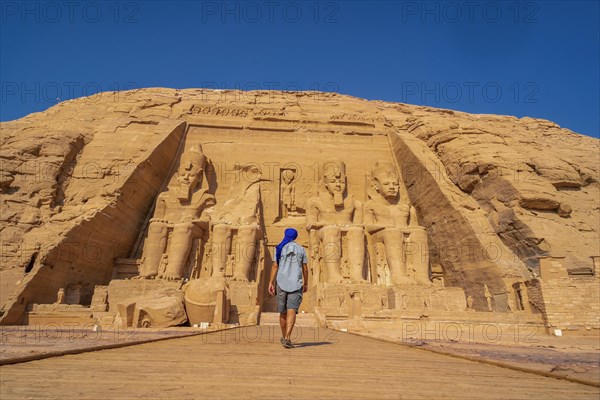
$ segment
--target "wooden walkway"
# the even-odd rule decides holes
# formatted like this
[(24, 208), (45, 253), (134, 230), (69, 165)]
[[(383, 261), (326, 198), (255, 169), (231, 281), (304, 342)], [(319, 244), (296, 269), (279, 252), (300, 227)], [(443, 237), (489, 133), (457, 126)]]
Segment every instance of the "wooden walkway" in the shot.
[(74, 398), (79, 399), (205, 399), (210, 398), (265, 399), (475, 399), (600, 399), (600, 389), (575, 383), (464, 360), (343, 333), (301, 327), (296, 349), (285, 349), (280, 345), (278, 326), (258, 326), (114, 349), (53, 358), (0, 367), (0, 399), (6, 400), (19, 398), (52, 399)]

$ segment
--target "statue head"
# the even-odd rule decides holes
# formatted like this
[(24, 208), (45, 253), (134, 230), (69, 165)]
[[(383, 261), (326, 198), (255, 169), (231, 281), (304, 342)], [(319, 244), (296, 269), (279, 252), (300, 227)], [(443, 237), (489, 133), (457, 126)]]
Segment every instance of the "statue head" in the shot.
[(346, 189), (346, 185), (347, 181), (345, 164), (340, 161), (329, 161), (324, 164), (323, 171), (322, 183), (326, 190), (333, 196), (335, 205), (339, 206), (343, 205), (343, 195)]
[(294, 180), (295, 176), (295, 171), (291, 169), (286, 169), (282, 171), (281, 176), (283, 181), (287, 184), (289, 184)]
[(204, 168), (206, 162), (206, 158), (204, 155), (200, 146), (194, 146), (182, 154), (178, 171), (177, 172), (177, 179), (180, 185), (178, 196), (179, 200), (188, 200), (197, 186), (201, 185)]
[(249, 163), (238, 167), (239, 168), (240, 180), (250, 184), (260, 181), (262, 177), (262, 172), (258, 164), (253, 163)]
[(372, 170), (373, 188), (382, 196), (387, 200), (390, 201), (398, 200), (399, 194), (399, 180), (394, 166), (390, 163), (383, 163), (377, 162)]

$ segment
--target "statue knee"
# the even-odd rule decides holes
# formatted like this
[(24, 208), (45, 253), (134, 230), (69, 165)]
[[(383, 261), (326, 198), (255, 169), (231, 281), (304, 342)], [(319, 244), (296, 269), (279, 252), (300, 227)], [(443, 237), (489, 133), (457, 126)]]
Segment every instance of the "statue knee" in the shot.
[(162, 222), (155, 221), (151, 222), (148, 228), (148, 236), (153, 236), (160, 235), (164, 233), (166, 233), (167, 224), (163, 222)]
[(176, 234), (183, 234), (181, 233), (187, 234), (191, 231), (192, 225), (191, 223), (187, 222), (183, 222), (174, 225), (173, 233)]
[(352, 239), (360, 239), (364, 237), (364, 232), (362, 227), (350, 227), (347, 232), (347, 236)]
[(392, 228), (387, 228), (385, 229), (381, 232), (383, 241), (387, 244), (391, 244), (391, 245), (395, 244), (400, 243), (403, 241), (403, 230), (398, 228)]
[(403, 230), (408, 233), (411, 238), (427, 238), (427, 232), (425, 228), (421, 226), (412, 226), (404, 228), (406, 229)]
[(224, 224), (218, 224), (213, 227), (213, 232), (212, 230), (213, 235), (213, 239), (217, 241), (226, 239), (230, 232), (230, 229), (228, 225)]
[(238, 235), (241, 237), (250, 239), (254, 239), (257, 235), (258, 229), (257, 225), (249, 225), (245, 226), (241, 226), (238, 231)]
[(328, 226), (321, 229), (321, 237), (324, 242), (330, 242), (341, 239), (341, 233), (340, 229), (336, 226)]

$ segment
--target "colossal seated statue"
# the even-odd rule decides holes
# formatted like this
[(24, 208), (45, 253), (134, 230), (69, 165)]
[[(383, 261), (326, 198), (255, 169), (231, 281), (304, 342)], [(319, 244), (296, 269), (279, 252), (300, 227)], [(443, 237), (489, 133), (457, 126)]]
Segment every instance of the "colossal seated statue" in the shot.
[[(255, 260), (257, 240), (261, 237), (260, 219), (261, 203), (260, 189), (261, 171), (256, 165), (248, 164), (239, 168), (235, 184), (231, 187), (229, 199), (225, 202), (220, 210), (213, 215), (211, 247), (212, 277), (224, 277), (232, 274), (233, 280), (246, 281), (250, 280), (250, 272), (252, 265)], [(232, 243), (235, 234), (235, 247), (232, 251)]]
[[(375, 247), (383, 245), (385, 257), (391, 276), (391, 280), (394, 285), (403, 284), (429, 284), (429, 262), (426, 229), (418, 225), (415, 208), (406, 201), (401, 200), (399, 190), (399, 180), (394, 165), (387, 163), (376, 163), (372, 171), (372, 186), (369, 192), (369, 199), (364, 206), (364, 219), (365, 227)], [(377, 271), (380, 276), (381, 271)]]
[[(361, 225), (362, 219), (362, 206), (359, 201), (355, 201), (352, 195), (347, 194), (347, 181), (345, 163), (338, 161), (330, 161), (325, 164), (323, 174), (319, 184), (318, 196), (308, 199), (306, 206), (307, 227), (311, 238), (312, 253), (320, 251), (325, 274), (325, 281), (331, 283), (341, 283), (345, 279), (342, 270), (342, 249), (344, 246), (344, 260), (348, 267), (348, 276), (352, 282), (364, 282), (364, 231)], [(345, 242), (345, 246), (341, 245)]]
[(203, 211), (215, 204), (215, 197), (202, 188), (204, 168), (206, 163), (206, 159), (200, 146), (191, 148), (182, 154), (175, 181), (171, 183), (166, 191), (161, 193), (158, 197), (153, 217), (150, 222), (146, 239), (144, 245), (140, 270), (140, 278), (153, 278), (157, 276), (164, 279), (174, 280), (183, 278), (192, 246), (194, 240), (201, 240), (208, 227), (208, 216)]

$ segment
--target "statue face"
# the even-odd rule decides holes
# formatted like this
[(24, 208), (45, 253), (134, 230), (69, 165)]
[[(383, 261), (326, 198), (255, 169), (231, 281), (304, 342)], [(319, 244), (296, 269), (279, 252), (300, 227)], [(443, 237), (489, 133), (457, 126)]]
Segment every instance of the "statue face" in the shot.
[(182, 157), (180, 166), (177, 174), (177, 178), (179, 182), (183, 187), (190, 188), (194, 188), (196, 185), (203, 171), (202, 166), (196, 164), (188, 157), (184, 154)]
[(376, 177), (375, 180), (375, 186), (377, 191), (386, 198), (394, 198), (398, 196), (399, 192), (399, 182), (397, 176), (392, 174), (383, 174)]
[(338, 173), (333, 173), (325, 176), (324, 181), (326, 187), (330, 194), (334, 195), (343, 193), (346, 187), (346, 178), (344, 174)]

